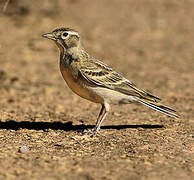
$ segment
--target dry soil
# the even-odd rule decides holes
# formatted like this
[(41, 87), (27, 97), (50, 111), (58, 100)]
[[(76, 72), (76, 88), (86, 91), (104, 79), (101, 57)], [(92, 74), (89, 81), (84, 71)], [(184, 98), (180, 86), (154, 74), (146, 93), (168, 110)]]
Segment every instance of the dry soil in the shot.
[[(194, 135), (193, 131), (194, 119), (194, 38), (194, 0), (188, 0), (138, 0), (108, 0), (104, 1), (74, 0), (48, 0), (40, 1), (10, 0), (7, 7), (2, 11), (6, 1), (0, 0), (0, 119), (0, 179), (43, 179), (92, 180), (96, 179), (139, 180), (189, 180), (194, 178)], [(106, 136), (97, 136), (92, 138), (82, 135), (83, 130), (94, 126), (101, 105), (89, 102), (72, 93), (62, 78), (58, 68), (59, 58), (58, 50), (54, 43), (42, 38), (41, 34), (62, 26), (77, 29), (82, 36), (83, 44), (89, 53), (108, 64), (140, 87), (163, 99), (163, 103), (177, 110), (180, 115), (179, 119), (171, 118), (140, 105), (111, 106), (111, 110), (103, 124), (101, 130)]]

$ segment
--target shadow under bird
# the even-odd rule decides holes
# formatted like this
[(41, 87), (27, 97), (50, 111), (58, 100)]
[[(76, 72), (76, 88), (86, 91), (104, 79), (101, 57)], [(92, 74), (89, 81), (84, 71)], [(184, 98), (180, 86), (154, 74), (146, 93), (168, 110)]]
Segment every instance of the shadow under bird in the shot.
[(136, 85), (115, 71), (110, 67), (97, 59), (89, 55), (83, 47), (82, 45), (80, 36), (78, 32), (70, 28), (59, 28), (49, 33), (43, 34), (42, 36), (49, 39), (54, 41), (58, 47), (60, 52), (60, 70), (64, 79), (73, 92), (82, 97), (92, 102), (101, 104), (101, 109), (95, 127), (87, 132), (90, 135), (94, 135), (99, 132), (100, 127), (108, 112), (110, 108), (110, 104), (126, 104), (134, 102), (140, 103), (153, 109), (160, 112), (172, 117), (178, 117), (176, 111), (171, 108), (166, 106), (159, 103), (160, 100), (161, 99), (143, 90), (136, 87)]

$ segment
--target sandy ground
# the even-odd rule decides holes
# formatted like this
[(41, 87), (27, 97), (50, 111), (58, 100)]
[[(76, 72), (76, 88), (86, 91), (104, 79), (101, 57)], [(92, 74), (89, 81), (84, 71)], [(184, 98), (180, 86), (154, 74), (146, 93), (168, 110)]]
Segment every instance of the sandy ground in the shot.
[[(194, 178), (194, 135), (193, 131), (194, 119), (194, 28), (194, 0), (165, 0), (161, 1), (151, 0), (118, 0), (95, 1), (83, 0), (30, 1), (20, 0), (10, 1), (5, 12), (1, 13), (6, 0), (0, 0), (0, 7), (0, 103), (0, 179), (60, 179), (77, 180), (112, 179), (123, 180), (127, 179), (158, 180), (188, 180)], [(93, 138), (81, 135), (82, 130), (91, 127), (95, 124), (98, 113), (100, 109), (100, 105), (89, 102), (72, 93), (62, 78), (58, 68), (59, 56), (58, 50), (53, 43), (41, 37), (41, 34), (62, 26), (75, 28), (81, 33), (84, 46), (90, 54), (110, 65), (138, 86), (162, 98), (163, 103), (177, 110), (182, 117), (178, 119), (171, 118), (140, 105), (111, 106), (111, 110), (102, 126), (102, 132), (107, 136), (97, 136)], [(27, 146), (28, 150), (26, 153), (18, 151), (23, 146)]]

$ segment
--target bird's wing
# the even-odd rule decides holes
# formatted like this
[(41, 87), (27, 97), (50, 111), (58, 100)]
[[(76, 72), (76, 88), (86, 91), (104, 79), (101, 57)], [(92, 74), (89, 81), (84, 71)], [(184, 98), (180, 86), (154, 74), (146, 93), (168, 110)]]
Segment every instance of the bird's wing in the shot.
[(83, 62), (79, 71), (80, 75), (88, 82), (93, 85), (107, 88), (111, 89), (130, 96), (135, 96), (141, 98), (150, 100), (154, 102), (159, 101), (160, 99), (145, 91), (137, 88), (136, 85), (131, 82), (127, 79), (123, 77), (123, 76), (119, 74), (107, 65), (98, 60), (94, 59), (91, 59), (88, 61)]

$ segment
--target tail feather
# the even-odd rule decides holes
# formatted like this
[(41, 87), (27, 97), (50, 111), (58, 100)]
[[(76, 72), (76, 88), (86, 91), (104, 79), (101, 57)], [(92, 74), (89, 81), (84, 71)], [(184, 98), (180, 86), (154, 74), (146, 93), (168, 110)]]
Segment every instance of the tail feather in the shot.
[(140, 104), (144, 104), (144, 105), (149, 107), (155, 110), (165, 114), (169, 116), (178, 118), (179, 116), (176, 112), (175, 110), (171, 109), (171, 108), (158, 103), (150, 102), (149, 102), (146, 100), (138, 99), (138, 102), (142, 103)]

